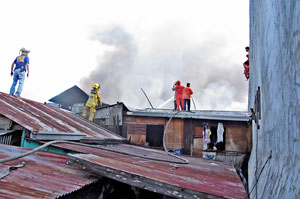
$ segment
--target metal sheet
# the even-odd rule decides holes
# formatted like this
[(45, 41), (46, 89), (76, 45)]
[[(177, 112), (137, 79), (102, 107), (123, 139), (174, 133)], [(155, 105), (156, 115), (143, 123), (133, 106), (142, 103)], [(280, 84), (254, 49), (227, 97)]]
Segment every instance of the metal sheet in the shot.
[[(91, 176), (86, 172), (73, 168), (65, 164), (66, 156), (52, 153), (39, 151), (29, 156), (0, 165), (0, 172), (6, 169), (10, 166), (15, 166), (24, 161), (26, 165), (15, 170), (11, 170), (8, 175), (1, 179), (0, 184), (0, 198), (9, 198), (13, 199), (17, 198), (21, 199), (36, 198), (55, 198), (73, 192), (82, 188), (83, 187), (96, 181), (97, 179)], [(28, 149), (4, 145), (0, 145), (0, 159), (17, 155), (28, 151)]]
[(250, 119), (250, 115), (248, 112), (244, 111), (220, 111), (202, 110), (190, 111), (192, 112), (184, 111), (180, 111), (175, 115), (174, 116), (174, 111), (170, 109), (146, 109), (140, 110), (136, 109), (136, 110), (127, 111), (126, 114), (132, 116), (156, 117), (165, 117), (184, 118), (203, 119), (214, 120), (235, 121), (248, 122)]
[(33, 132), (30, 134), (30, 138), (34, 140), (63, 140), (78, 141), (82, 139), (82, 138), (87, 135), (80, 133), (72, 133), (56, 132), (52, 132), (46, 131), (48, 132), (42, 131), (38, 132)]
[(0, 114), (6, 117), (22, 126), (28, 130), (37, 132), (42, 131), (48, 131), (70, 133), (80, 133), (88, 135), (84, 138), (91, 138), (103, 140), (108, 139), (121, 140), (125, 140), (122, 137), (102, 127), (83, 119), (68, 111), (37, 102), (28, 99), (22, 98), (17, 98), (6, 93), (0, 92)]
[[(157, 192), (162, 191), (161, 193), (165, 195), (165, 191), (172, 191), (169, 193), (180, 192), (184, 189), (181, 193), (186, 195), (191, 194), (200, 198), (210, 197), (211, 198), (221, 197), (228, 198), (246, 198), (247, 196), (245, 189), (233, 166), (225, 163), (199, 158), (183, 157), (189, 160), (189, 164), (185, 165), (152, 160), (143, 158), (144, 157), (178, 162), (178, 160), (161, 151), (135, 146), (122, 144), (114, 146), (98, 146), (98, 149), (79, 146), (72, 146), (65, 144), (59, 145), (64, 148), (68, 148), (85, 154), (68, 155), (68, 160), (72, 164), (95, 174), (102, 175), (135, 186), (147, 187), (151, 190), (154, 186)], [(160, 183), (167, 188), (156, 187)], [(139, 180), (142, 184), (135, 184)], [(100, 169), (98, 172), (96, 168)], [(93, 168), (90, 168), (91, 164)]]

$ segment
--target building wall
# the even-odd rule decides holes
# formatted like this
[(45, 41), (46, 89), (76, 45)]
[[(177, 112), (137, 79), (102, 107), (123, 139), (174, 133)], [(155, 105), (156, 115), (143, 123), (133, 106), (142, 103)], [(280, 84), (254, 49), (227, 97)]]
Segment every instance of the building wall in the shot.
[[(146, 143), (146, 128), (147, 124), (156, 125), (163, 125), (165, 126), (167, 122), (167, 119), (163, 118), (146, 117), (126, 116), (124, 118), (124, 129), (126, 129), (127, 135), (127, 139), (131, 141), (130, 142), (134, 144), (145, 145)], [(174, 118), (169, 124), (165, 137), (166, 145), (168, 149), (181, 149), (183, 146), (183, 120)]]
[(256, 121), (253, 120), (253, 146), (249, 164), (248, 182), (250, 194), (250, 198), (300, 198), (300, 92), (300, 0), (294, 0), (264, 1), (258, 0), (250, 0), (250, 74), (249, 97), (249, 109), (254, 108)]
[[(203, 120), (195, 120), (189, 119), (173, 118), (169, 124), (165, 137), (167, 149), (181, 149), (184, 154), (192, 154), (196, 156), (202, 156), (203, 142), (202, 134), (202, 130)], [(236, 152), (245, 153), (249, 152), (251, 145), (250, 141), (251, 137), (251, 129), (246, 122), (240, 122), (222, 121), (226, 130), (226, 145), (225, 143), (226, 150)], [(146, 134), (147, 124), (162, 125), (166, 125), (169, 119), (165, 118), (145, 117), (135, 116), (130, 116), (126, 115), (128, 116), (124, 116), (124, 122), (123, 131), (127, 131), (127, 138), (131, 143), (141, 145), (146, 145)], [(210, 123), (211, 126), (217, 127), (218, 121), (204, 121)]]
[(117, 105), (105, 107), (106, 108), (97, 109), (94, 116), (94, 123), (101, 125), (114, 132), (115, 133), (124, 137), (126, 137), (123, 132), (122, 130), (123, 128), (122, 123), (123, 125), (123, 104), (117, 104)]
[[(223, 124), (226, 132), (225, 135), (225, 151), (232, 152), (236, 152), (244, 154), (250, 152), (251, 148), (251, 136), (252, 130), (251, 126), (244, 122), (240, 123), (234, 122), (228, 122), (222, 121)], [(203, 139), (202, 132), (203, 128), (195, 123), (194, 128), (193, 147), (192, 151), (193, 155), (198, 156), (202, 156), (203, 143)], [(211, 123), (210, 122), (211, 126), (217, 127), (217, 123), (215, 122), (216, 123)]]
[(226, 138), (225, 149), (226, 151), (243, 152), (248, 152), (248, 140), (248, 128), (246, 128), (243, 126), (233, 126), (227, 125), (226, 128)]

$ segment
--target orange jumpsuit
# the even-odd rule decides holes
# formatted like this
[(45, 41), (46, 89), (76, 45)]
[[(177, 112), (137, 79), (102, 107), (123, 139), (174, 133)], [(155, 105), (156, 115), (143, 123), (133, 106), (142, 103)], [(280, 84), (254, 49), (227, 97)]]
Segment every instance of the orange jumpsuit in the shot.
[(178, 112), (180, 110), (180, 106), (181, 106), (181, 110), (185, 109), (184, 108), (183, 92), (183, 91), (185, 87), (181, 85), (177, 85), (175, 89), (176, 91), (176, 100), (177, 108)]
[(247, 61), (246, 61), (243, 63), (244, 67), (244, 74), (247, 80), (249, 79), (249, 54), (247, 54), (246, 57), (247, 57)]

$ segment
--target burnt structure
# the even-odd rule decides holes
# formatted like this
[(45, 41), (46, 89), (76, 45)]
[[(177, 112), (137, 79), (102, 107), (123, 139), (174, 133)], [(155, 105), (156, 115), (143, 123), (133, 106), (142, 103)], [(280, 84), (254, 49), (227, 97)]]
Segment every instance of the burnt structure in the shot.
[[(169, 125), (165, 136), (167, 148), (172, 151), (180, 151), (180, 153), (196, 156), (204, 156), (208, 154), (217, 159), (235, 163), (239, 163), (244, 156), (250, 152), (251, 146), (251, 126), (249, 122), (250, 118), (248, 112), (230, 111), (200, 111), (188, 112), (184, 111), (178, 112), (164, 109), (143, 109), (141, 110), (129, 108), (121, 102), (116, 104), (102, 108), (98, 108), (95, 114), (95, 122), (128, 139), (130, 143), (144, 146), (148, 146), (156, 148), (162, 148), (163, 144), (163, 133), (169, 118), (173, 118)], [(209, 123), (212, 134), (211, 137), (216, 136), (218, 123), (222, 123), (224, 127), (223, 139), (223, 143), (213, 150), (203, 150), (203, 136), (202, 132), (204, 123)]]

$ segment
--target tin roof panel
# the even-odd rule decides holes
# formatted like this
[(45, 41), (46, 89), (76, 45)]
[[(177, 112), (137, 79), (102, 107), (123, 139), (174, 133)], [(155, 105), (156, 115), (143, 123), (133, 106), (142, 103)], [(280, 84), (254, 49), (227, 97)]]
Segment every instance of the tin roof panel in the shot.
[[(28, 156), (9, 162), (5, 163), (0, 166), (0, 172), (10, 166), (15, 166), (21, 162), (25, 162), (25, 166), (12, 171), (5, 177), (0, 180), (0, 198), (55, 198), (73, 192), (82, 188), (83, 187), (96, 181), (96, 178), (92, 177), (86, 172), (71, 167), (65, 164), (66, 156), (58, 154), (40, 151)], [(0, 145), (0, 157), (1, 159), (15, 156), (21, 153), (26, 153), (28, 149), (4, 145)]]
[(17, 98), (11, 95), (1, 92), (0, 93), (0, 113), (6, 117), (22, 126), (28, 130), (37, 132), (42, 131), (50, 132), (73, 133), (81, 133), (85, 134), (87, 138), (104, 139), (102, 140), (108, 139), (123, 140), (122, 137), (102, 127), (83, 119), (68, 111), (23, 98)]
[[(230, 198), (246, 198), (247, 194), (243, 185), (233, 166), (222, 162), (199, 158), (183, 157), (189, 161), (189, 164), (178, 164), (178, 159), (175, 158), (167, 154), (163, 151), (124, 144), (105, 146), (96, 146), (100, 148), (92, 148), (81, 146), (73, 146), (66, 144), (56, 144), (60, 147), (74, 150), (83, 154), (69, 155), (68, 160), (73, 158), (75, 161), (71, 165), (83, 164), (81, 166), (88, 168), (92, 165), (93, 169), (87, 169), (93, 173), (115, 179), (122, 179), (122, 175), (129, 177), (123, 183), (134, 183), (135, 177), (146, 183), (151, 181), (155, 184), (163, 183), (164, 186), (174, 188), (173, 191), (183, 189), (187, 190), (186, 192), (192, 191), (193, 193), (208, 196)], [(103, 169), (104, 173), (97, 173), (97, 168)], [(108, 174), (106, 171), (112, 172), (114, 176)], [(169, 161), (175, 161), (172, 163)], [(163, 161), (165, 160), (170, 162)]]

